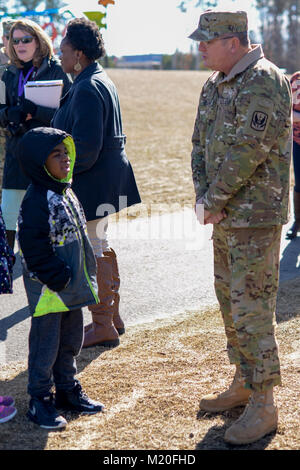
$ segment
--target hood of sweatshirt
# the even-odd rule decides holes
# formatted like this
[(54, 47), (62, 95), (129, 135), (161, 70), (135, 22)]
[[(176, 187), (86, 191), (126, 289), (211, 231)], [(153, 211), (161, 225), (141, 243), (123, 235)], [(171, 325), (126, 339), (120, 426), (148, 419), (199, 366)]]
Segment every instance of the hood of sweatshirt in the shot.
[[(18, 158), (23, 171), (28, 178), (34, 183), (61, 194), (66, 188), (71, 186), (72, 178), (76, 155), (75, 146), (73, 139), (70, 135), (65, 132), (54, 128), (40, 127), (28, 131), (22, 138), (18, 147)], [(61, 180), (57, 179), (48, 172), (45, 166), (46, 161), (53, 148), (63, 142), (67, 150), (70, 160), (70, 169), (67, 177)]]

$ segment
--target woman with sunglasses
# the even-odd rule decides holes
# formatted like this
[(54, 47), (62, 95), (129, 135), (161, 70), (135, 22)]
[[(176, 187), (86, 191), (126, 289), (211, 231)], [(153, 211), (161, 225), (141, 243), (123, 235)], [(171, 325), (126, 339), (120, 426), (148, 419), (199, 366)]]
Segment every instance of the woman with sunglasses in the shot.
[(15, 21), (10, 31), (9, 40), (9, 50), (10, 64), (4, 73), (2, 79), (6, 86), (6, 103), (0, 107), (0, 126), (6, 129), (6, 149), (2, 187), (2, 210), (7, 232), (9, 246), (14, 247), (17, 219), (20, 205), (27, 188), (29, 181), (20, 168), (17, 158), (17, 148), (19, 141), (24, 133), (33, 128), (43, 126), (49, 126), (56, 109), (36, 105), (24, 97), (24, 88), (27, 81), (62, 79), (64, 83), (63, 94), (67, 92), (71, 85), (71, 80), (63, 71), (58, 61), (54, 56), (53, 47), (50, 38), (38, 24), (29, 19)]

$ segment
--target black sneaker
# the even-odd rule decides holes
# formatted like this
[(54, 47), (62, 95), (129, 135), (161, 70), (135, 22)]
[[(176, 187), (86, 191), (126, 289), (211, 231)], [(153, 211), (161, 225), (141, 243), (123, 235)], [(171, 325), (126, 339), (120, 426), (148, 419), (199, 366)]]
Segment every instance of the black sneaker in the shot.
[(29, 404), (29, 409), (27, 413), (27, 417), (33, 422), (43, 428), (48, 429), (61, 429), (66, 427), (67, 421), (63, 417), (58, 414), (56, 409), (54, 405), (54, 399), (52, 394), (42, 397), (32, 397)]
[(61, 409), (65, 411), (75, 411), (84, 413), (89, 414), (94, 414), (103, 411), (104, 407), (102, 403), (95, 401), (89, 398), (83, 391), (81, 385), (77, 382), (73, 389), (69, 390), (56, 390), (56, 398), (55, 405), (57, 409)]

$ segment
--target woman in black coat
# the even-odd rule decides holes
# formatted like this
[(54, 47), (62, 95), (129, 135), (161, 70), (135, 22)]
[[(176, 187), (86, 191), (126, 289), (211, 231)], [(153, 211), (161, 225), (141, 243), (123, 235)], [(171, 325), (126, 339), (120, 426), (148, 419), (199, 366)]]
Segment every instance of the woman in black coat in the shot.
[(30, 129), (41, 126), (49, 126), (54, 113), (55, 109), (36, 105), (24, 97), (24, 87), (27, 81), (62, 79), (64, 84), (63, 92), (67, 92), (71, 85), (71, 80), (63, 71), (58, 61), (54, 58), (51, 40), (41, 27), (35, 22), (25, 19), (14, 22), (10, 32), (9, 47), (10, 64), (4, 73), (2, 79), (6, 87), (6, 103), (0, 108), (0, 126), (6, 130), (6, 148), (2, 190), (2, 206), (3, 216), (6, 226), (9, 244), (13, 249), (18, 214), (20, 205), (28, 185), (29, 181), (20, 168), (16, 155), (17, 146), (23, 134)]
[(119, 287), (120, 281), (116, 255), (113, 249), (109, 246), (106, 233), (107, 229), (107, 216), (141, 201), (132, 169), (125, 152), (125, 137), (123, 133), (118, 93), (113, 83), (96, 60), (105, 55), (103, 40), (96, 23), (83, 18), (77, 18), (68, 23), (66, 35), (61, 44), (61, 61), (63, 69), (66, 73), (73, 73), (76, 78), (68, 94), (64, 96), (52, 122), (52, 126), (65, 131), (73, 136), (77, 153), (72, 187), (83, 207), (88, 222), (87, 228), (97, 261), (100, 304), (90, 307), (93, 322), (85, 328), (84, 347), (97, 345), (115, 346), (119, 344), (119, 334), (124, 333), (124, 324), (119, 315)]

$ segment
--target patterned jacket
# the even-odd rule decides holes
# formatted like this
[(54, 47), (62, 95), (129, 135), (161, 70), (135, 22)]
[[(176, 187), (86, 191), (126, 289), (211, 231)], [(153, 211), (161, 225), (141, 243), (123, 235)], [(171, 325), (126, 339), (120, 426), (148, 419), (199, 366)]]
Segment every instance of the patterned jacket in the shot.
[[(298, 118), (299, 120), (300, 112), (300, 72), (298, 71), (291, 76), (290, 81), (292, 89), (293, 97), (293, 111), (297, 113), (298, 114)], [(294, 120), (293, 125), (293, 139), (299, 146), (300, 144), (300, 122)]]
[(205, 209), (215, 214), (225, 209), (227, 217), (220, 222), (225, 227), (260, 227), (287, 223), (288, 214), (289, 184), (292, 134), (291, 129), (291, 88), (288, 80), (275, 65), (264, 58), (262, 48), (256, 44), (233, 68), (227, 76), (220, 72), (213, 73), (202, 89), (192, 140), (193, 145), (192, 156), (192, 169), (196, 200), (203, 199)]
[[(26, 193), (22, 203), (19, 218), (18, 240), (22, 259), (24, 283), (31, 313), (35, 316), (39, 316), (49, 313), (73, 310), (91, 304), (98, 303), (96, 273), (96, 262), (90, 242), (87, 235), (86, 222), (83, 210), (77, 198), (70, 187), (75, 160), (75, 147), (73, 139), (63, 131), (51, 128), (37, 128), (26, 133), (21, 141), (19, 151), (19, 159), (23, 169), (32, 181)], [(44, 164), (51, 150), (63, 141), (71, 158), (71, 167), (68, 177), (64, 180), (58, 180), (54, 178), (46, 171)]]

